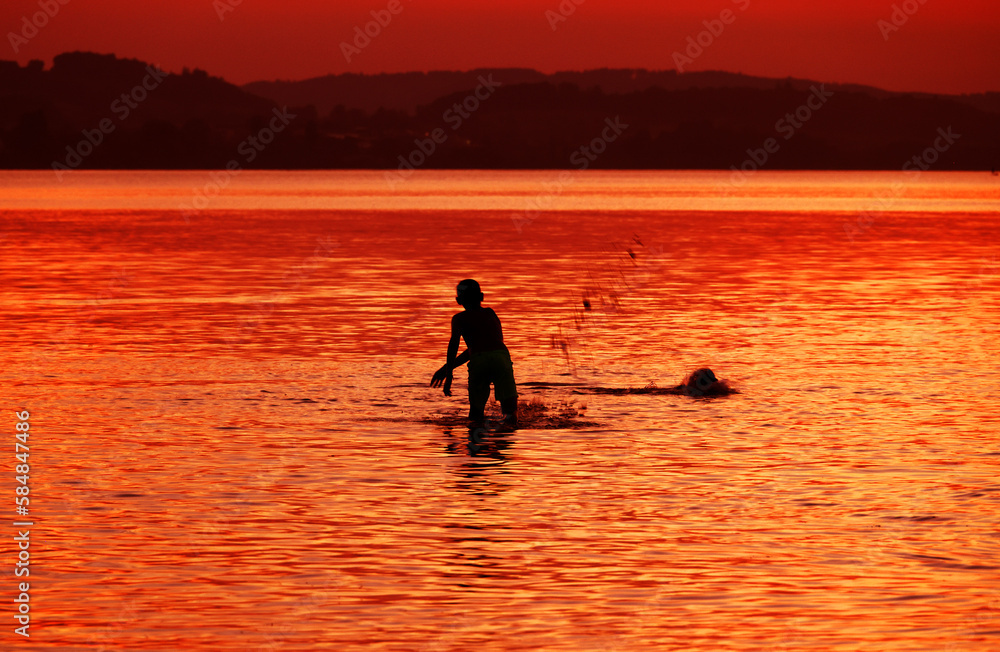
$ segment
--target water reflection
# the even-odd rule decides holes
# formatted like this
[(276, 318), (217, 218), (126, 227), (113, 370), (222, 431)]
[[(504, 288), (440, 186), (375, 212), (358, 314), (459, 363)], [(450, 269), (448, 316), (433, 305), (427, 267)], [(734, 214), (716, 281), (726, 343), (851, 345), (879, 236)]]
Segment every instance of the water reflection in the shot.
[(490, 432), (481, 427), (456, 428), (443, 429), (442, 434), (445, 440), (445, 452), (462, 460), (456, 465), (449, 466), (449, 471), (458, 477), (453, 486), (460, 491), (483, 495), (495, 495), (507, 489), (507, 483), (503, 481), (509, 473), (506, 467), (508, 460), (508, 451), (513, 445), (513, 435)]
[[(961, 213), (955, 209), (991, 191), (965, 187), (954, 206), (940, 184), (924, 189), (951, 212), (885, 215), (852, 243), (833, 212), (662, 210), (663, 198), (692, 192), (683, 181), (640, 174), (619, 188), (602, 177), (573, 200), (633, 187), (643, 200), (631, 210), (543, 213), (519, 234), (504, 211), (473, 214), (489, 247), (470, 246), (465, 205), (441, 212), (235, 210), (210, 213), (186, 226), (170, 212), (76, 211), (5, 214), (23, 244), (0, 240), (1, 306), (12, 327), (0, 332), (8, 359), (0, 374), (8, 405), (30, 408), (32, 416), (32, 503), (44, 562), (32, 569), (44, 618), (39, 649), (216, 650), (702, 649), (707, 650), (994, 649), (998, 637), (996, 396), (997, 210)], [(452, 400), (427, 389), (454, 306), (447, 301), (457, 269), (490, 280), (526, 402), (540, 406), (524, 428), (471, 442), (463, 421), (465, 380), (457, 377)], [(737, 382), (741, 393), (714, 400), (594, 389), (670, 387), (701, 366)], [(861, 202), (877, 186), (818, 176), (777, 192), (807, 198), (815, 187)], [(507, 197), (519, 202), (540, 177), (524, 172)], [(494, 182), (483, 194), (507, 192)]]

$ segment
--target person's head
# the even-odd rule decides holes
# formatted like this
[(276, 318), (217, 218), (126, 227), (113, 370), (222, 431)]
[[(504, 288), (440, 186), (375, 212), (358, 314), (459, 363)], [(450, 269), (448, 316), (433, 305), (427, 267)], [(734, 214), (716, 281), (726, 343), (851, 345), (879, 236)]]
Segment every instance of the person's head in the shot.
[(477, 306), (484, 300), (484, 296), (477, 281), (470, 279), (464, 279), (457, 284), (456, 293), (456, 302), (466, 308)]
[(686, 387), (692, 395), (702, 395), (712, 387), (718, 380), (713, 371), (708, 368), (700, 368), (691, 374), (685, 384)]

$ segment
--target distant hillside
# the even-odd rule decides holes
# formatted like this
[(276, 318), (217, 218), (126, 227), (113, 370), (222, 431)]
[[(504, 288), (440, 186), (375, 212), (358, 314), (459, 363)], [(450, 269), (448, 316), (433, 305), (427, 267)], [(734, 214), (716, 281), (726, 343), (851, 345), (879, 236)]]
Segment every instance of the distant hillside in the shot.
[(535, 83), (545, 81), (545, 76), (535, 71), (523, 69), (485, 70), (452, 73), (448, 71), (424, 73), (419, 72), (375, 75), (348, 74), (332, 75), (300, 81), (254, 82), (243, 86), (244, 90), (279, 103), (294, 106), (314, 106), (320, 115), (328, 115), (336, 106), (372, 112), (380, 108), (411, 113), (419, 106), (427, 104), (441, 97), (476, 87), (478, 75), (491, 71), (508, 84)]
[[(585, 90), (596, 88), (607, 94), (625, 94), (655, 88), (674, 91), (691, 89), (722, 88), (772, 89), (789, 87), (803, 91), (820, 82), (812, 80), (763, 78), (734, 73), (715, 71), (680, 73), (673, 71), (650, 71), (638, 69), (603, 69), (575, 72), (560, 72), (548, 75), (527, 69), (481, 69), (466, 72), (446, 71), (367, 75), (350, 73), (326, 76), (299, 81), (259, 81), (242, 86), (245, 90), (281, 104), (300, 106), (313, 105), (320, 115), (327, 115), (337, 106), (371, 112), (381, 108), (412, 113), (419, 107), (443, 96), (475, 88), (481, 75), (492, 75), (507, 86), (529, 83), (572, 84)], [(879, 99), (897, 96), (935, 97), (930, 94), (899, 94), (872, 87), (854, 84), (828, 84), (827, 88), (837, 92), (860, 92)], [(1000, 113), (1000, 92), (965, 96), (947, 96), (956, 101), (971, 104), (981, 110)]]
[(1000, 92), (992, 92), (988, 93), (954, 96), (957, 100), (971, 105), (983, 111), (1000, 114)]
[(255, 122), (267, 118), (275, 104), (199, 70), (163, 76), (151, 73), (150, 63), (85, 52), (75, 52), (56, 55), (51, 70), (44, 70), (40, 60), (21, 68), (16, 62), (0, 61), (0, 167), (47, 167), (53, 160), (63, 160), (66, 146), (78, 144), (83, 130), (99, 130), (102, 123), (115, 129), (106, 135), (81, 167), (109, 167), (143, 165), (158, 167), (187, 167), (200, 163), (213, 166), (220, 157), (233, 157), (236, 145), (251, 132)]
[[(997, 93), (957, 97), (890, 93), (863, 86), (825, 85), (805, 80), (772, 80), (727, 73), (688, 73), (605, 70), (548, 75), (520, 69), (365, 76), (341, 75), (313, 80), (238, 87), (198, 70), (166, 75), (144, 62), (76, 51), (57, 56), (50, 71), (40, 63), (0, 62), (0, 168), (163, 169), (183, 168), (350, 169), (444, 168), (519, 169), (726, 169), (737, 167), (777, 169), (900, 169), (907, 163), (937, 170), (986, 170), (1000, 166), (1000, 125)], [(474, 93), (484, 78), (497, 83)], [(267, 92), (267, 100), (247, 91)]]
[[(830, 91), (822, 106), (818, 84), (802, 91), (791, 84), (778, 88), (699, 88), (676, 91), (654, 88), (619, 95), (548, 83), (503, 87), (463, 124), (434, 154), (427, 166), (449, 168), (559, 168), (588, 167), (618, 169), (726, 169), (744, 164), (753, 155), (764, 159), (763, 149), (770, 139), (774, 150), (759, 167), (777, 169), (900, 169), (915, 156), (926, 157), (921, 165), (938, 170), (986, 170), (1000, 166), (1000, 122), (995, 115), (949, 98), (894, 96), (879, 99), (866, 92)], [(420, 137), (468, 95), (462, 92), (420, 108), (413, 120), (412, 137)], [(618, 138), (588, 155), (581, 148), (594, 146), (594, 139), (606, 136), (607, 119), (629, 125)], [(413, 140), (400, 139), (397, 149), (403, 154), (414, 150)], [(956, 134), (953, 143), (942, 138), (942, 133)], [(802, 122), (794, 116), (809, 116)]]

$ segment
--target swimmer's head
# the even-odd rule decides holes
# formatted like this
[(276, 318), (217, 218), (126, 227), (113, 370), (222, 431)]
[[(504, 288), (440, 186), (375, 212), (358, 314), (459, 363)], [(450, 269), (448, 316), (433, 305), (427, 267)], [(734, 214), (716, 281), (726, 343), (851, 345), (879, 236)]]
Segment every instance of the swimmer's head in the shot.
[(685, 384), (688, 391), (693, 395), (702, 395), (715, 383), (719, 381), (712, 370), (708, 368), (701, 368), (692, 373)]
[(456, 302), (465, 307), (474, 306), (480, 304), (485, 298), (477, 281), (470, 279), (466, 279), (459, 282), (456, 289)]

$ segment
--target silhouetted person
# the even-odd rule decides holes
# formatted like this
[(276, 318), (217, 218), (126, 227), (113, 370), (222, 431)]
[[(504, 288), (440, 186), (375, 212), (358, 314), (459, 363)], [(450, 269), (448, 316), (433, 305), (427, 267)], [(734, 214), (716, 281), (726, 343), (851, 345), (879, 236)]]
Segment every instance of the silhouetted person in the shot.
[[(481, 303), (485, 298), (477, 281), (468, 278), (457, 285), (456, 300), (465, 309), (452, 318), (450, 339), (447, 351), (447, 363), (432, 376), (431, 387), (443, 386), (444, 395), (451, 396), (452, 370), (468, 361), (470, 411), (469, 419), (479, 426), (485, 421), (484, 410), (493, 384), (495, 397), (500, 403), (505, 425), (514, 426), (517, 422), (517, 394), (510, 354), (503, 341), (501, 322), (493, 309), (481, 307)], [(465, 342), (468, 349), (456, 357), (461, 337)]]
[(732, 392), (727, 384), (717, 378), (712, 370), (708, 368), (700, 368), (691, 374), (684, 383), (674, 388), (679, 393), (683, 393), (689, 396), (711, 396), (726, 395)]

